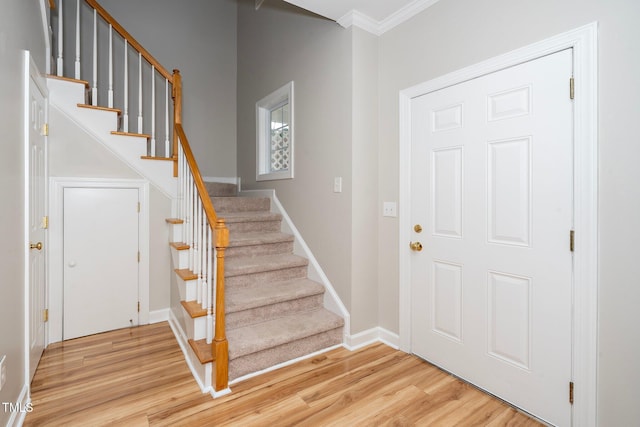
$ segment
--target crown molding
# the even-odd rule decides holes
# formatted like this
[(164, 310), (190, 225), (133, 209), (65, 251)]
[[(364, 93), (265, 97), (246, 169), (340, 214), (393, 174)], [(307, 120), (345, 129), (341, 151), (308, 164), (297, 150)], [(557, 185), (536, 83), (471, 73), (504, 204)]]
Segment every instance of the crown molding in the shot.
[(352, 10), (337, 20), (337, 23), (345, 28), (352, 26), (356, 26), (377, 36), (381, 35), (404, 22), (438, 2), (440, 0), (415, 0), (399, 10), (398, 10), (383, 20), (378, 21), (356, 10)]

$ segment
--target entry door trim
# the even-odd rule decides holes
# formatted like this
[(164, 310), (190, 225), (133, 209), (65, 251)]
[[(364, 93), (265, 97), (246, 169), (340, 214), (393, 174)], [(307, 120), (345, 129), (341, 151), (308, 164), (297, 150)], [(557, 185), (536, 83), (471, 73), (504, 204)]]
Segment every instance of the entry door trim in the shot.
[[(574, 255), (573, 312), (573, 382), (580, 385), (574, 392), (573, 425), (595, 426), (597, 419), (596, 407), (597, 399), (597, 298), (598, 276), (598, 204), (597, 89), (597, 22), (576, 29), (400, 91), (399, 98), (400, 121), (399, 128), (399, 203), (401, 208), (399, 218), (399, 305), (400, 349), (411, 353), (411, 259), (408, 244), (411, 239), (411, 111), (413, 98), (570, 48), (573, 48), (573, 62), (575, 85), (574, 114), (574, 228), (576, 237)], [(567, 82), (567, 96), (569, 96), (569, 82)], [(569, 242), (567, 229), (567, 248)]]
[(117, 188), (138, 189), (141, 202), (138, 237), (139, 244), (140, 258), (138, 273), (138, 291), (140, 303), (139, 320), (140, 325), (147, 324), (149, 320), (149, 182), (144, 180), (135, 180), (51, 177), (50, 182), (49, 194), (50, 198), (50, 232), (49, 273), (50, 282), (49, 305), (49, 340), (47, 344), (62, 341), (63, 313), (63, 207), (65, 188)]

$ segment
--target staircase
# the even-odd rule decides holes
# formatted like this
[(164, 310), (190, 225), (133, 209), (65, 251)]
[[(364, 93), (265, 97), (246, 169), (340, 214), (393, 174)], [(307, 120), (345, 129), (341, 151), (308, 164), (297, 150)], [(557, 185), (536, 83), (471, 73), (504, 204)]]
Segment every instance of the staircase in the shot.
[[(211, 391), (213, 397), (229, 393), (229, 382), (342, 343), (347, 313), (303, 241), (281, 231), (295, 229), (291, 223), (283, 224), (283, 215), (271, 207), (271, 198), (238, 196), (236, 185), (204, 183), (182, 124), (182, 100), (181, 77), (178, 70), (169, 73), (94, 0), (76, 2), (76, 22), (93, 19), (93, 83), (80, 79), (80, 71), (87, 68), (76, 51), (75, 78), (65, 77), (62, 53), (63, 25), (59, 23), (58, 76), (48, 78), (51, 103), (93, 141), (101, 144), (172, 200), (172, 218), (168, 219), (171, 251), (179, 304), (173, 296), (169, 321), (195, 378), (204, 392)], [(123, 38), (124, 68), (118, 71), (111, 68), (109, 72), (107, 106), (98, 105), (98, 55), (109, 54), (103, 61), (113, 68), (112, 30)], [(137, 97), (137, 132), (129, 132), (129, 101), (127, 57), (131, 49), (138, 55)], [(123, 74), (125, 82), (122, 108), (114, 108), (113, 76)], [(108, 49), (101, 49), (96, 30), (98, 15), (109, 24)], [(143, 81), (151, 80), (150, 121), (143, 118)], [(313, 269), (309, 269), (309, 260), (293, 252), (295, 246), (313, 260)], [(75, 39), (86, 38), (77, 24)], [(145, 60), (151, 67), (151, 75), (143, 74)], [(164, 78), (164, 87), (156, 88), (154, 82)], [(58, 19), (63, 15), (60, 1)]]
[[(293, 254), (294, 236), (280, 232), (282, 215), (270, 211), (270, 198), (236, 197), (235, 185), (207, 183), (207, 188), (219, 216), (225, 218), (229, 233), (229, 245), (225, 255), (226, 311), (227, 336), (229, 344), (229, 377), (231, 381), (293, 359), (342, 343), (344, 320), (323, 307), (324, 286), (307, 278), (308, 259)], [(212, 363), (211, 346), (206, 344), (196, 323), (207, 314), (191, 301), (183, 301), (184, 318), (191, 323), (186, 329), (196, 335), (189, 337), (190, 348), (197, 356), (201, 364)], [(172, 242), (173, 251), (187, 251), (189, 246), (180, 242)], [(207, 373), (208, 369), (193, 369)]]

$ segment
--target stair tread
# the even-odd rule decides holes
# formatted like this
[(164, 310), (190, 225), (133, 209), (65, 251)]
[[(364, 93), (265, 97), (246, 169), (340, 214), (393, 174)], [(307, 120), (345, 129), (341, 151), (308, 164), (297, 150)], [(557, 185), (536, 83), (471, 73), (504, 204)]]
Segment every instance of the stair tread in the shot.
[(292, 242), (294, 239), (293, 235), (279, 232), (246, 232), (244, 233), (232, 233), (230, 236), (229, 247), (234, 247), (264, 244), (284, 242)]
[(189, 315), (193, 319), (207, 315), (207, 308), (202, 308), (202, 304), (195, 301), (181, 301), (181, 304), (185, 310)]
[(288, 343), (344, 326), (344, 320), (339, 316), (325, 309), (317, 310), (283, 317), (264, 322), (227, 331), (227, 336), (229, 343), (229, 360), (230, 360)]
[(288, 268), (299, 267), (308, 265), (308, 259), (292, 254), (278, 254), (276, 255), (248, 256), (229, 257), (225, 263), (225, 277), (232, 277), (240, 275), (285, 269)]
[(226, 294), (226, 302), (225, 307), (227, 314), (238, 312), (277, 303), (284, 302), (324, 293), (324, 287), (320, 284), (309, 279), (301, 279), (278, 282), (262, 283), (258, 283), (243, 287), (227, 289)]
[(277, 213), (273, 213), (269, 211), (239, 211), (235, 212), (229, 211), (216, 210), (218, 216), (224, 218), (227, 223), (234, 222), (261, 221), (278, 221), (282, 219), (281, 215)]

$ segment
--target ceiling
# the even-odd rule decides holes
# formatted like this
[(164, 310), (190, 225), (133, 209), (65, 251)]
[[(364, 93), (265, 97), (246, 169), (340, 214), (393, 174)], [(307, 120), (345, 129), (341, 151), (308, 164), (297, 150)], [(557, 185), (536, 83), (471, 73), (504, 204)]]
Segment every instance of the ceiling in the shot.
[(379, 35), (387, 31), (434, 4), (440, 0), (284, 0), (290, 3), (335, 21), (344, 27), (348, 27), (354, 25), (374, 34)]

